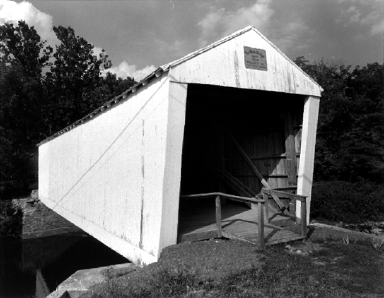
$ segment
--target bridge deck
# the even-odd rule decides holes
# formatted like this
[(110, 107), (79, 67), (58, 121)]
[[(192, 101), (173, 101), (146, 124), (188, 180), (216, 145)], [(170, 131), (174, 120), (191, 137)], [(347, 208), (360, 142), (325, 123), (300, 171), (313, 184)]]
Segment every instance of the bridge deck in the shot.
[[(178, 242), (203, 240), (217, 237), (217, 231), (215, 217), (215, 207), (212, 205), (198, 206), (194, 205), (181, 209), (179, 216), (179, 221)], [(244, 204), (237, 204), (230, 203), (223, 205), (221, 211), (223, 236), (227, 238), (239, 239), (251, 242), (257, 244), (258, 240), (258, 215), (257, 210), (252, 210)], [(264, 232), (266, 245), (271, 245), (305, 238), (300, 235), (270, 223), (265, 222)], [(274, 220), (284, 220), (284, 218), (277, 214), (268, 214)]]

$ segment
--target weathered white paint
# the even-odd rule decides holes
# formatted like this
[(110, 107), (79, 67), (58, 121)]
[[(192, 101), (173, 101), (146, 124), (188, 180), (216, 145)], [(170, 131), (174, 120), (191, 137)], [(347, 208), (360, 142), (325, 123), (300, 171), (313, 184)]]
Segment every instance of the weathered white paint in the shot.
[[(304, 108), (302, 130), (302, 136), (300, 160), (298, 174), (298, 181), (297, 192), (298, 194), (307, 196), (307, 223), (309, 223), (310, 209), (311, 195), (313, 179), (314, 160), (315, 154), (316, 135), (319, 109), (320, 97), (308, 96), (304, 104)], [(301, 208), (300, 203), (297, 203), (296, 210), (296, 216), (301, 218), (300, 211), (301, 213)]]
[[(181, 163), (188, 83), (196, 83), (308, 95), (304, 110), (301, 153), (298, 184), (298, 193), (308, 195), (308, 212), (311, 192), (315, 140), (319, 97), (322, 89), (254, 28), (250, 27), (159, 69), (157, 73), (147, 77), (146, 81), (135, 86), (136, 92), (129, 92), (129, 99), (94, 113), (95, 117), (82, 124), (72, 126), (44, 142), (39, 146), (39, 196), (46, 205), (111, 248), (137, 264), (147, 264), (157, 261), (163, 248), (176, 243), (177, 235)], [(246, 69), (244, 61), (244, 46), (265, 50), (268, 70)]]
[[(256, 30), (253, 28), (239, 35), (205, 51), (200, 54), (192, 54), (193, 58), (184, 60), (182, 63), (175, 62), (171, 64), (170, 75), (171, 80), (179, 82), (208, 84), (231, 87), (272, 91), (307, 95), (320, 96), (322, 89), (297, 66), (283, 54), (271, 43)], [(251, 69), (245, 67), (244, 56), (244, 46), (265, 50), (267, 61), (267, 71)]]
[[(39, 196), (46, 205), (110, 247), (135, 263), (150, 263), (158, 260), (160, 250), (160, 238), (163, 216), (163, 199), (164, 175), (172, 172), (165, 166), (167, 150), (172, 151), (171, 143), (167, 143), (168, 133), (173, 133), (174, 127), (167, 128), (180, 118), (168, 117), (169, 109), (174, 109), (176, 99), (169, 99), (169, 79), (165, 76), (153, 81), (125, 102), (89, 121), (39, 147)], [(172, 241), (168, 239), (164, 242), (168, 245)], [(173, 219), (177, 223), (177, 212)], [(177, 142), (183, 139), (178, 136)]]
[(160, 250), (177, 242), (177, 235), (178, 219), (181, 171), (183, 141), (186, 109), (187, 89), (187, 84), (170, 83), (169, 92), (169, 103), (168, 124), (166, 154), (166, 162), (163, 186), (162, 220), (160, 243)]

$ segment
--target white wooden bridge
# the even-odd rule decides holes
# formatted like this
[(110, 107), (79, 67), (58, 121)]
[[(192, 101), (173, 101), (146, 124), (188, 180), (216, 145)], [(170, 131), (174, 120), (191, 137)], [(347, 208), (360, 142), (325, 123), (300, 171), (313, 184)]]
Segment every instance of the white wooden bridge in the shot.
[[(224, 236), (249, 240), (262, 245), (305, 237), (305, 226), (309, 216), (318, 111), (322, 88), (290, 60), (274, 45), (253, 27), (247, 27), (206, 47), (159, 68), (139, 83), (93, 112), (39, 144), (39, 197), (49, 207), (79, 227), (133, 262), (139, 264), (148, 264), (157, 261), (163, 248), (178, 242)], [(287, 217), (289, 221), (302, 229), (297, 234), (289, 233), (276, 224), (277, 216)], [(214, 202), (220, 200), (220, 209)]]

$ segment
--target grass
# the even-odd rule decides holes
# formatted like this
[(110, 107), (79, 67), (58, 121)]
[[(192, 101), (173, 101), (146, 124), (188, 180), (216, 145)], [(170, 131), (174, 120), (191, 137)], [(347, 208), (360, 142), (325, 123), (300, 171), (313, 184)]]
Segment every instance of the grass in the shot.
[(379, 297), (384, 297), (384, 251), (374, 249), (369, 238), (356, 236), (325, 228), (318, 228), (312, 234), (309, 241), (276, 246), (260, 251), (250, 244), (232, 240), (213, 240), (201, 242), (179, 244), (165, 249), (158, 263), (152, 264), (132, 274), (126, 275), (97, 286), (89, 292), (84, 297), (215, 297)]

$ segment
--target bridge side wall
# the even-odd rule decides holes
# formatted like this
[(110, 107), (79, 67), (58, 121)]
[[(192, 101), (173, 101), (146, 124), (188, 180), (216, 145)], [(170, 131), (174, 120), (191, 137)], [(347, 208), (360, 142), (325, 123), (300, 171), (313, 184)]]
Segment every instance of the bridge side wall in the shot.
[(164, 175), (166, 164), (167, 139), (168, 125), (172, 122), (168, 121), (169, 103), (169, 80), (164, 76), (151, 82), (128, 100), (110, 109), (91, 120), (44, 144), (39, 147), (39, 197), (47, 206), (128, 259), (137, 264), (146, 264), (157, 261), (161, 250), (160, 246), (163, 200)]

